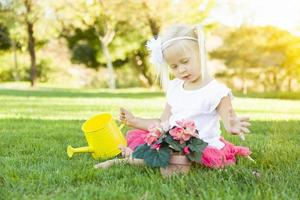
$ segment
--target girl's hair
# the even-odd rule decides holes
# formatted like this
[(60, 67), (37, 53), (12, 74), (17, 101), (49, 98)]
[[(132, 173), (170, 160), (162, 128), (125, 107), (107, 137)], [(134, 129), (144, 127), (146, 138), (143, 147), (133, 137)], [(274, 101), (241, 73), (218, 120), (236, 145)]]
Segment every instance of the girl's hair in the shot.
[[(169, 82), (169, 73), (168, 68), (164, 59), (163, 60), (163, 55), (165, 50), (172, 45), (171, 48), (178, 48), (179, 51), (197, 51), (200, 57), (201, 67), (202, 81), (206, 80), (209, 76), (206, 67), (205, 44), (204, 36), (204, 32), (201, 26), (192, 26), (181, 24), (177, 24), (167, 28), (158, 36), (157, 40), (159, 40), (161, 44), (160, 48), (162, 56), (162, 61), (160, 64), (154, 63), (156, 66), (157, 75), (160, 77), (160, 83), (165, 91), (167, 87)], [(153, 54), (156, 54), (153, 49), (150, 49), (153, 57)]]
[(176, 37), (180, 37), (187, 36), (192, 37), (196, 39), (197, 39), (196, 27), (195, 29), (195, 27), (182, 24), (178, 24), (166, 28), (160, 35), (161, 39), (161, 42), (164, 43), (169, 40)]

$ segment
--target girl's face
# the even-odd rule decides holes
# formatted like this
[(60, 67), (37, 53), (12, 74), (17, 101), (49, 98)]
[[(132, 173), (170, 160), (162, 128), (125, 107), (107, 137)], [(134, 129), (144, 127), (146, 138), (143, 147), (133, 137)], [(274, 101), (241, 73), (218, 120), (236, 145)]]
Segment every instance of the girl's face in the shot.
[(180, 44), (176, 44), (176, 43), (168, 47), (164, 50), (164, 57), (171, 71), (175, 77), (190, 83), (197, 83), (202, 80), (201, 79), (201, 68), (200, 63), (198, 46), (196, 42), (192, 41), (181, 41), (184, 42), (188, 42), (187, 44), (189, 48), (184, 47)]

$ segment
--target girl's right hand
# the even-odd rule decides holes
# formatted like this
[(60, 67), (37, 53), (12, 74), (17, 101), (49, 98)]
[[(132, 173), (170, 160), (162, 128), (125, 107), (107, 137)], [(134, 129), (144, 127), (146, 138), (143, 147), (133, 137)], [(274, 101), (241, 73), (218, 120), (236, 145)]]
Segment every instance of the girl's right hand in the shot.
[(119, 117), (120, 121), (126, 124), (127, 125), (132, 125), (135, 118), (133, 114), (128, 110), (124, 108), (121, 107), (120, 109), (120, 113)]

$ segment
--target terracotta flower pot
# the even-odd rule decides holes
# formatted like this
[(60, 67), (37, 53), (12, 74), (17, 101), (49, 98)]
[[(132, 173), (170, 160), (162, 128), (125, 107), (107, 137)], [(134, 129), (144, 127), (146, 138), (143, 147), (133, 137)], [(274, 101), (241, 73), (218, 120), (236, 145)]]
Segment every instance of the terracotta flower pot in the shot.
[(190, 169), (191, 163), (185, 155), (173, 154), (172, 154), (170, 158), (169, 164), (170, 165), (165, 168), (161, 167), (160, 170), (162, 176), (166, 177), (170, 176), (174, 174), (186, 174), (188, 173)]

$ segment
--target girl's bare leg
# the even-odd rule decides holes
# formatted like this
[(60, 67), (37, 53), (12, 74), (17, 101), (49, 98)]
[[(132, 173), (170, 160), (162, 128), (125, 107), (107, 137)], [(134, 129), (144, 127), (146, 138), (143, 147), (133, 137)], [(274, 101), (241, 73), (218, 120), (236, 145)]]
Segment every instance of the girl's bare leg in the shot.
[(104, 168), (108, 168), (116, 164), (127, 163), (131, 164), (132, 165), (142, 165), (144, 164), (144, 160), (142, 159), (137, 159), (130, 157), (131, 158), (115, 159), (114, 159), (106, 161), (99, 163), (94, 166), (95, 169), (101, 168), (106, 169)]
[(120, 146), (119, 148), (121, 149), (123, 157), (124, 156), (126, 157), (122, 159), (115, 159), (109, 160), (99, 163), (94, 166), (94, 168), (108, 168), (116, 164), (124, 163), (128, 163), (132, 165), (142, 165), (144, 164), (144, 160), (142, 159), (136, 159), (132, 157), (132, 152), (134, 151), (129, 148), (124, 146)]
[(256, 162), (252, 157), (248, 156), (246, 158), (255, 163), (256, 163)]

